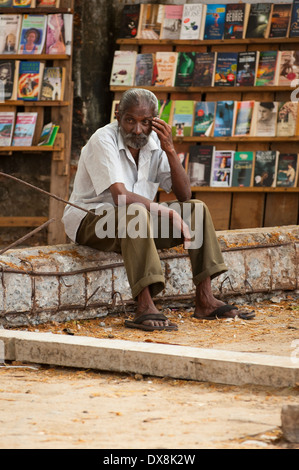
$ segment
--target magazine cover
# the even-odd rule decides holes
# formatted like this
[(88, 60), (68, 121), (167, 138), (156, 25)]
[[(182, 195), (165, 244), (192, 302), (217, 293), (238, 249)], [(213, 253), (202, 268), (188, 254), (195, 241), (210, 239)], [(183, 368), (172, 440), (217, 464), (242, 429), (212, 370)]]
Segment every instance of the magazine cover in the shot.
[(192, 145), (189, 150), (188, 173), (189, 178), (191, 187), (200, 186), (210, 186), (211, 172), (212, 162), (214, 151), (214, 146), (210, 145)]
[(214, 76), (216, 57), (216, 52), (202, 52), (204, 53), (198, 52), (200, 53), (196, 53), (195, 66), (192, 86), (196, 87), (207, 86), (213, 86), (214, 82)]
[(258, 150), (255, 155), (254, 178), (254, 186), (259, 187), (275, 187), (275, 180), (277, 161), (278, 152), (270, 150), (268, 151), (262, 151)]
[(298, 154), (284, 153), (280, 153), (278, 157), (278, 161), (276, 183), (276, 187), (296, 187), (297, 183), (298, 175)]
[(234, 136), (248, 136), (250, 135), (252, 118), (253, 114), (254, 105), (255, 101), (238, 101), (235, 105), (235, 115), (234, 120), (235, 118), (234, 131)]
[(249, 51), (247, 52), (239, 52), (238, 55), (237, 65), (236, 86), (254, 86), (256, 74), (257, 60), (258, 56), (256, 51)]
[(289, 101), (285, 102), (278, 102), (277, 120), (277, 124), (276, 135), (279, 136), (291, 137), (297, 135), (298, 119), (298, 102), (294, 101)]
[(217, 55), (215, 74), (214, 82), (214, 86), (233, 86), (235, 85), (237, 70), (237, 65), (238, 53), (234, 52), (219, 52)]
[(176, 71), (175, 86), (192, 86), (195, 66), (196, 54), (195, 52), (178, 52), (178, 59)]
[(257, 102), (256, 100), (254, 107), (253, 121), (253, 125), (251, 131), (253, 135), (261, 137), (274, 137), (276, 134), (277, 107), (277, 102), (273, 101), (269, 102)]
[(234, 151), (228, 150), (223, 151), (215, 150), (212, 167), (211, 186), (216, 187), (231, 187), (231, 181), (234, 155)]
[(18, 51), (19, 54), (41, 54), (43, 50), (45, 39), (46, 33), (46, 29), (47, 15), (30, 15), (24, 14), (23, 16), (21, 32), (20, 37), (20, 41)]
[(211, 136), (213, 127), (215, 111), (215, 102), (205, 101), (195, 103), (194, 117), (193, 132), (193, 136), (203, 136), (201, 135)]
[(2, 14), (0, 16), (0, 54), (13, 54), (17, 52), (22, 20), (22, 15), (6, 14), (8, 15)]
[(182, 21), (183, 5), (164, 5), (164, 16), (161, 33), (160, 38), (165, 39), (175, 40), (180, 38)]
[(151, 86), (153, 77), (154, 58), (154, 54), (150, 53), (137, 54), (136, 62), (135, 77), (135, 86)]
[(207, 4), (206, 16), (204, 34), (204, 39), (209, 40), (215, 40), (222, 39), (224, 32), (224, 27), (226, 8), (226, 4)]
[(19, 62), (14, 60), (0, 60), (0, 103), (11, 99), (15, 99), (15, 94), (17, 77), (18, 69)]
[(13, 112), (0, 112), (0, 145), (1, 147), (6, 146), (10, 146), (12, 138), (14, 127), (15, 113)]
[(127, 4), (129, 5), (124, 5), (122, 13), (121, 21), (120, 34), (120, 38), (135, 38), (137, 34), (139, 18), (140, 14), (140, 4)]
[(214, 137), (224, 137), (233, 135), (233, 127), (234, 109), (235, 101), (218, 101), (216, 105), (215, 121), (214, 126)]
[(21, 61), (19, 67), (18, 91), (17, 98), (18, 100), (31, 101), (35, 101), (39, 99), (40, 90), (42, 79), (44, 65), (40, 62), (36, 61)]
[(175, 137), (184, 137), (192, 135), (193, 119), (194, 113), (194, 101), (188, 100), (178, 100), (174, 102), (174, 106), (172, 122), (172, 135)]
[(37, 118), (37, 113), (35, 112), (30, 113), (22, 112), (17, 113), (16, 122), (14, 133), (13, 137), (12, 146), (31, 146), (35, 129), (36, 122)]
[(234, 155), (233, 173), (232, 180), (232, 187), (247, 187), (251, 186), (252, 182), (253, 169), (254, 151), (236, 151)]
[(117, 50), (114, 54), (114, 58), (112, 66), (110, 82), (110, 86), (133, 86), (134, 81), (135, 77), (135, 72), (137, 52), (128, 50)]

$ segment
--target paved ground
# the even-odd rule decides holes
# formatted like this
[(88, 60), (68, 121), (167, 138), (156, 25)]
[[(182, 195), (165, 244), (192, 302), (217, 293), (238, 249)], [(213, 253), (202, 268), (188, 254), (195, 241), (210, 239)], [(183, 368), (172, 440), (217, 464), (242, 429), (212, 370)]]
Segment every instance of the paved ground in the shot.
[[(238, 448), (265, 449), (285, 448), (298, 449), (299, 445), (289, 444), (284, 440), (281, 430), (281, 409), (284, 404), (298, 404), (299, 385), (291, 389), (273, 389), (253, 386), (237, 387), (169, 379), (111, 374), (82, 370), (73, 370), (53, 367), (27, 366), (15, 363), (0, 369), (0, 448), (19, 449), (23, 448), (44, 449), (66, 448), (75, 449), (192, 449)], [(258, 305), (257, 318), (251, 322), (234, 321), (198, 322), (190, 318), (190, 312), (172, 311), (167, 314), (180, 323), (179, 333), (149, 333), (129, 331), (123, 328), (123, 318), (118, 317), (70, 323), (61, 325), (51, 324), (27, 329), (64, 334), (78, 334), (139, 341), (172, 343), (193, 346), (288, 355), (294, 352), (294, 345), (299, 340), (298, 303), (294, 298), (284, 301), (275, 298), (270, 302), (264, 302)]]

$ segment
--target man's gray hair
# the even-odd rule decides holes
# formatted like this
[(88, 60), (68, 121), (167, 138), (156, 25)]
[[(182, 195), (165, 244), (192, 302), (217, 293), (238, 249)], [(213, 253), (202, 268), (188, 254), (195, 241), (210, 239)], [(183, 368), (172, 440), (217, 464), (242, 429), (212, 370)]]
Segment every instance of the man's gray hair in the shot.
[(158, 116), (158, 100), (156, 96), (150, 91), (146, 89), (138, 88), (133, 88), (124, 92), (121, 99), (119, 104), (118, 111), (120, 116), (124, 114), (127, 110), (133, 106), (148, 105), (152, 110), (154, 116)]

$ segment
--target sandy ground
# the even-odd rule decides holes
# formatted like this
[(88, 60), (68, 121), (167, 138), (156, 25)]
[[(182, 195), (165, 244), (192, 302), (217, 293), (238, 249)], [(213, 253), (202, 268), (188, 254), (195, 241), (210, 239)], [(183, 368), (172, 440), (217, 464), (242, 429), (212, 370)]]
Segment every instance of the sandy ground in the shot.
[[(299, 444), (290, 444), (285, 440), (281, 430), (281, 409), (284, 404), (298, 404), (299, 385), (291, 389), (276, 389), (252, 386), (236, 387), (196, 382), (90, 371), (11, 363), (0, 369), (0, 449), (133, 449), (152, 449), (299, 449)], [(166, 312), (169, 317), (179, 325), (179, 332), (162, 332), (150, 333), (126, 329), (123, 325), (124, 318), (119, 316), (94, 320), (74, 321), (63, 324), (54, 323), (26, 328), (32, 331), (49, 331), (60, 334), (69, 334), (194, 346), (198, 347), (244, 351), (281, 355), (293, 355), (299, 358), (299, 318), (298, 302), (292, 298), (284, 301), (274, 300), (246, 307), (254, 308), (257, 314), (255, 319), (249, 322), (220, 320), (211, 322), (194, 320), (188, 311), (172, 310)]]

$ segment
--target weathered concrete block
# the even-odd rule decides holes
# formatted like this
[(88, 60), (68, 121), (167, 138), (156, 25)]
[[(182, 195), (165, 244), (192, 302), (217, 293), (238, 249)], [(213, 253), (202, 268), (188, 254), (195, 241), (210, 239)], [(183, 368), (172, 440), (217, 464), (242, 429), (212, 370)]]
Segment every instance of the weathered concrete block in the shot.
[(281, 415), (282, 431), (284, 436), (287, 441), (294, 443), (299, 443), (299, 405), (283, 405)]
[(221, 294), (226, 295), (233, 295), (237, 293), (240, 294), (244, 293), (246, 289), (245, 282), (245, 265), (244, 256), (243, 252), (236, 251), (232, 257), (230, 252), (224, 252), (223, 255), (224, 260), (229, 270), (225, 273), (212, 280), (213, 291), (216, 296)]
[(287, 245), (274, 248), (270, 248), (271, 265), (272, 277), (271, 290), (291, 290), (296, 289), (297, 282), (296, 279), (296, 253), (294, 245)]
[(86, 297), (85, 278), (83, 274), (77, 274), (79, 275), (61, 276), (60, 279), (60, 307), (73, 306), (84, 306), (86, 302)]
[(25, 312), (31, 310), (32, 306), (32, 281), (30, 276), (21, 274), (6, 273), (3, 274), (4, 296), (4, 310), (6, 313), (19, 312)]
[(104, 270), (96, 272), (90, 272), (86, 274), (87, 284), (86, 288), (87, 290), (87, 305), (90, 306), (97, 303), (103, 303), (111, 301), (112, 283), (112, 269), (107, 269), (109, 270)]
[(51, 276), (35, 276), (34, 279), (34, 306), (38, 309), (48, 309), (55, 308), (59, 306), (59, 281), (57, 277)]
[[(114, 292), (118, 292), (121, 294), (122, 298), (124, 301), (132, 299), (132, 295), (126, 272), (124, 267), (120, 266), (122, 267), (117, 267), (113, 268), (112, 276)], [(112, 293), (112, 288), (111, 290), (111, 295)]]
[(189, 258), (181, 257), (177, 258), (167, 259), (161, 261), (162, 268), (165, 275), (165, 288), (160, 295), (166, 296), (179, 295), (189, 295), (194, 289), (194, 285), (192, 280), (192, 276), (191, 263)]
[(256, 249), (252, 250), (244, 251), (245, 265), (246, 292), (269, 292), (272, 286), (271, 283), (271, 263), (270, 254), (268, 249)]

